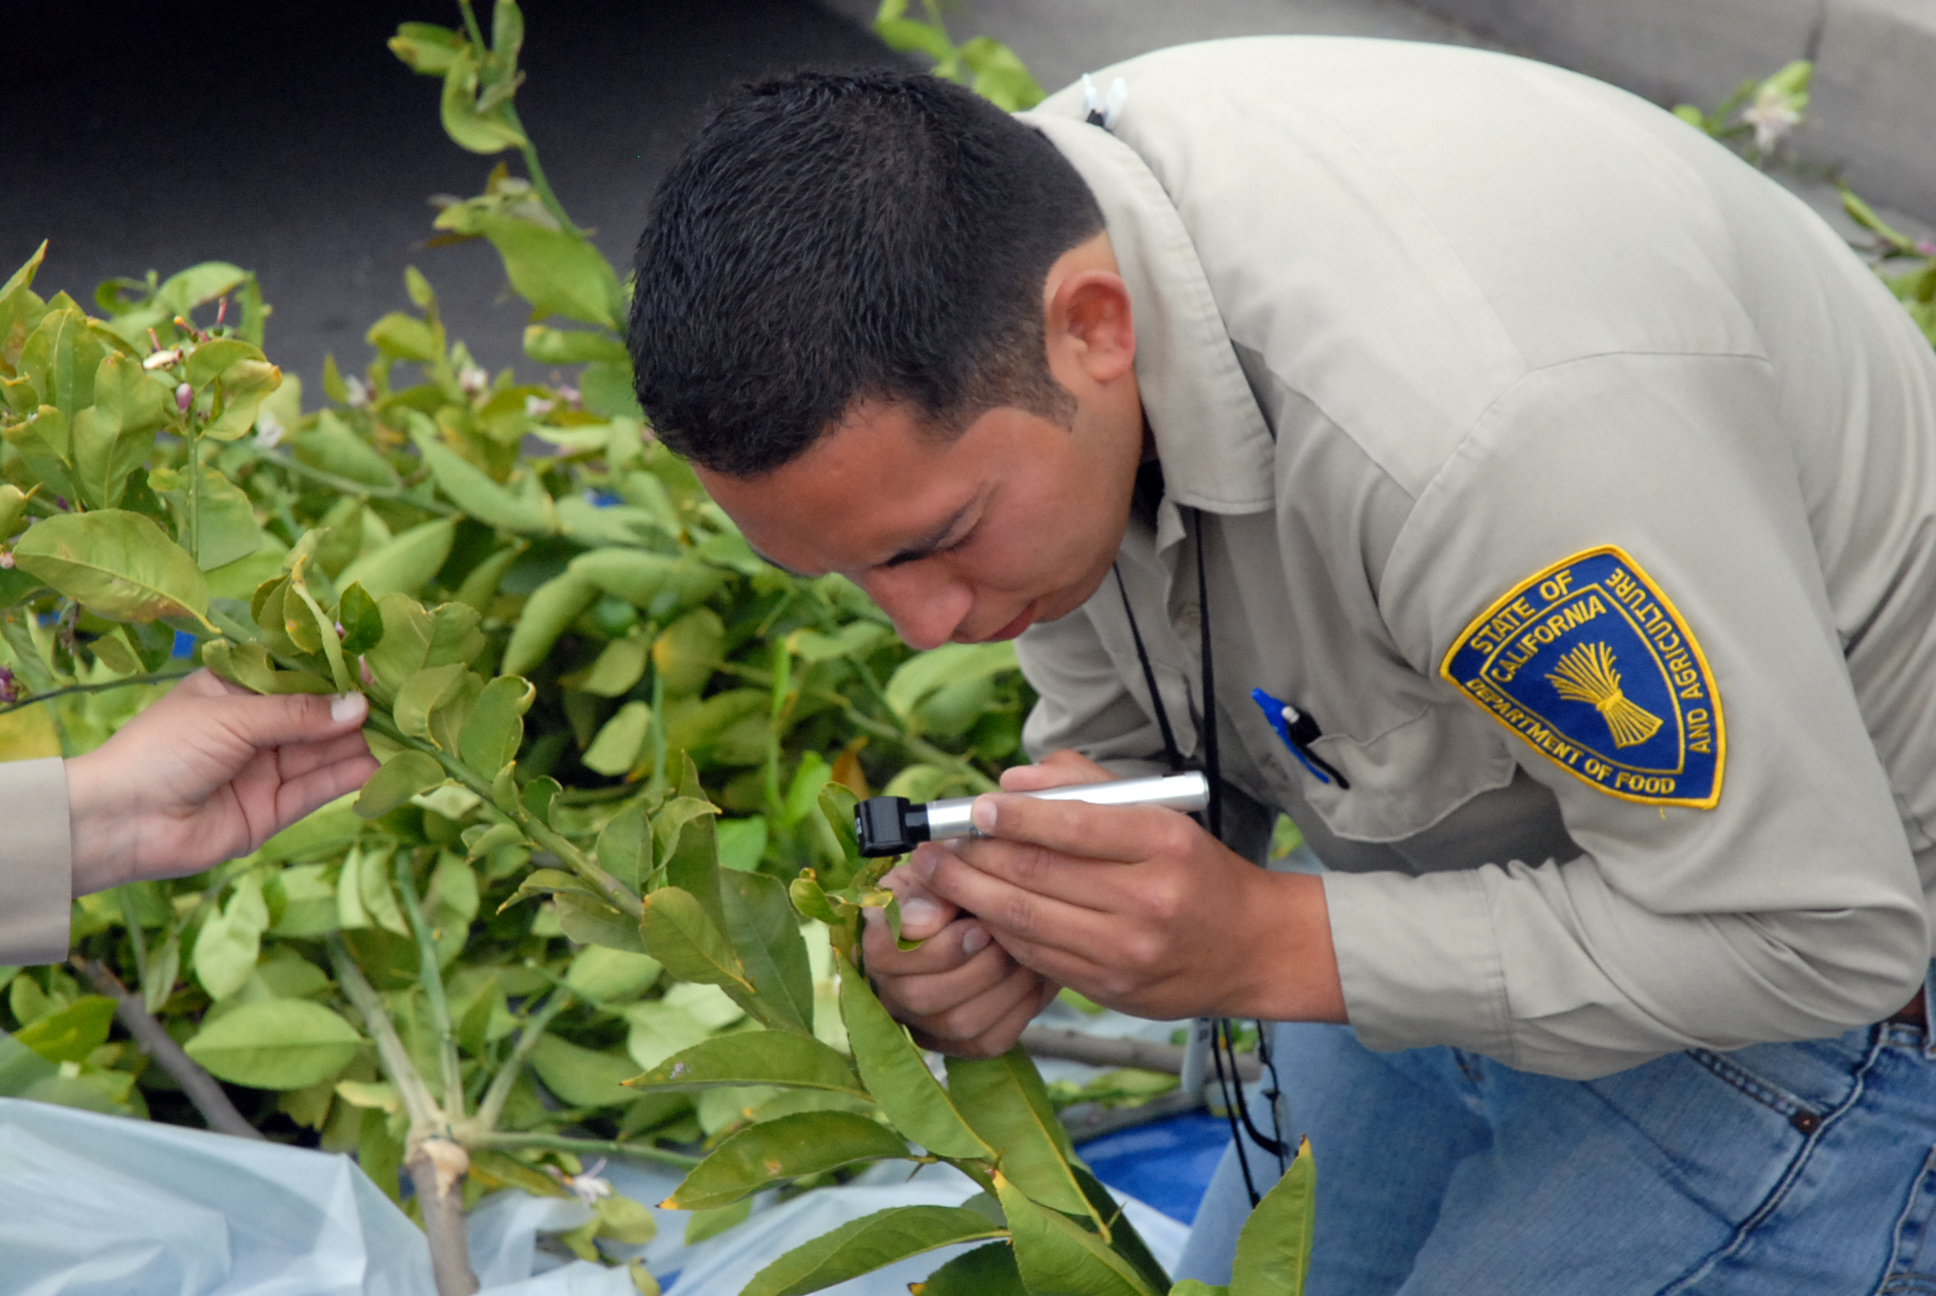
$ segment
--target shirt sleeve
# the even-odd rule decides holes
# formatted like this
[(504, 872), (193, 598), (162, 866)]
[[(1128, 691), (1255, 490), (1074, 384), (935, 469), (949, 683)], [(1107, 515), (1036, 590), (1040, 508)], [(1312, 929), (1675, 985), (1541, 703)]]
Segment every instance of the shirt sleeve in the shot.
[[(1529, 374), (1491, 408), (1420, 496), (1387, 565), (1380, 610), (1411, 663), (1432, 678), (1515, 587), (1574, 556), (1614, 546), (1653, 583), (1711, 672), (1720, 752), (1712, 807), (1678, 803), (1660, 787), (1589, 777), (1567, 743), (1614, 753), (1664, 716), (1619, 711), (1611, 685), (1596, 692), (1601, 714), (1533, 700), (1507, 732), (1520, 765), (1554, 792), (1580, 857), (1568, 860), (1499, 860), (1462, 873), (1329, 875), (1325, 887), (1348, 1011), (1359, 1036), (1374, 1049), (1456, 1044), (1532, 1071), (1587, 1079), (1678, 1049), (1826, 1037), (1888, 1016), (1920, 986), (1930, 954), (1924, 896), (1894, 793), (1867, 731), (1830, 608), (1822, 559), (1768, 365), (1755, 357), (1611, 354)], [(1595, 630), (1559, 628), (1555, 649), (1618, 642)], [(1610, 671), (1639, 669), (1603, 655)]]
[(59, 962), (68, 955), (71, 903), (71, 847), (68, 794), (64, 762), (59, 757), (0, 763), (0, 825), (4, 825), (5, 843), (0, 845), (0, 964), (25, 965)]

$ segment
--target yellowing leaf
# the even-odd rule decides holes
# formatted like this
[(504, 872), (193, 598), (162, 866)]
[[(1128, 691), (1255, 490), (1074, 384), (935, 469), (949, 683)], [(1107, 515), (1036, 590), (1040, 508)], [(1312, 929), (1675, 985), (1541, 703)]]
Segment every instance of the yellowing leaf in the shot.
[(64, 514), (44, 519), (28, 529), (14, 549), (17, 564), (96, 615), (112, 620), (146, 622), (172, 616), (191, 616), (207, 625), (208, 595), (206, 581), (194, 560), (145, 515), (119, 510), (102, 510), (81, 514)]

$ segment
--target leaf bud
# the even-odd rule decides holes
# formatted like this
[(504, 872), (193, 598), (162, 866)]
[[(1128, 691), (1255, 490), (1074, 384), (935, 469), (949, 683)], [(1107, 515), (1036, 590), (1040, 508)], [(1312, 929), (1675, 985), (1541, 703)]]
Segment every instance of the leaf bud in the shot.
[(175, 402), (179, 414), (187, 415), (193, 399), (193, 390), (189, 383), (184, 381), (177, 386), (175, 393)]

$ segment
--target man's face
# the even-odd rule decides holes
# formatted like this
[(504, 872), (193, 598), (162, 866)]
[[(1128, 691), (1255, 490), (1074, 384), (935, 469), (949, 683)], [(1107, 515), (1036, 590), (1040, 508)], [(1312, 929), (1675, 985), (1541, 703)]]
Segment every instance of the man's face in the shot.
[(1141, 414), (1131, 381), (1126, 392), (1077, 391), (1078, 411), (1070, 427), (1014, 406), (984, 412), (953, 440), (935, 436), (923, 425), (918, 411), (904, 404), (860, 402), (834, 431), (773, 472), (747, 479), (698, 470), (704, 485), (762, 556), (798, 574), (839, 573), (853, 580), (891, 617), (903, 639), (915, 648), (1013, 638), (1034, 622), (1058, 619), (1083, 604), (1108, 574), (1123, 533), (1142, 445)]

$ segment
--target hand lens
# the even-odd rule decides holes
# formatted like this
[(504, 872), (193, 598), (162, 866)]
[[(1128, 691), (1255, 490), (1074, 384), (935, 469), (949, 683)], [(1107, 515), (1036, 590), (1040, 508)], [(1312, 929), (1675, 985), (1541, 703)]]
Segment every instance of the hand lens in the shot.
[[(880, 857), (906, 853), (920, 842), (982, 836), (969, 819), (974, 796), (914, 804), (902, 797), (876, 796), (856, 805), (856, 835), (861, 856)], [(1011, 794), (1052, 801), (1074, 801), (1105, 806), (1153, 806), (1187, 812), (1201, 811), (1208, 803), (1208, 783), (1201, 771), (1182, 774), (1074, 785), (1040, 791)]]

